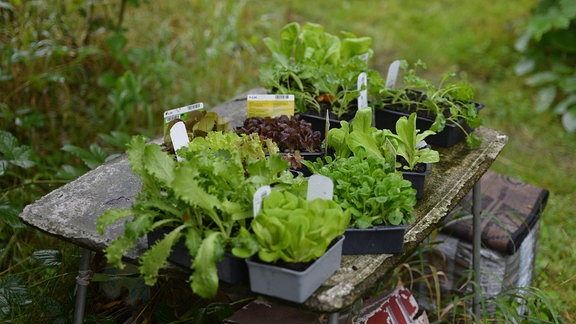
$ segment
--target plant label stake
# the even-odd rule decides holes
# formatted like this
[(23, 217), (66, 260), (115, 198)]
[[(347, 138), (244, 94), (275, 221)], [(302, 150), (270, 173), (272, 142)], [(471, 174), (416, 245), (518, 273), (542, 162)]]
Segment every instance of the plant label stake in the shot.
[(416, 149), (420, 150), (421, 149), (425, 148), (428, 144), (427, 145), (426, 141), (423, 140), (421, 141), (420, 142), (416, 144)]
[(189, 116), (191, 111), (200, 111), (204, 110), (204, 106), (202, 102), (193, 104), (165, 111), (163, 115), (164, 119), (164, 133), (166, 133), (166, 127), (172, 120), (177, 119), (186, 120)]
[(261, 208), (263, 199), (270, 194), (271, 190), (270, 186), (266, 185), (259, 188), (256, 191), (253, 198), (253, 215), (255, 218), (258, 214)]
[(247, 95), (247, 117), (274, 117), (284, 115), (290, 116), (294, 115), (294, 95), (290, 94), (279, 94), (275, 95)]
[(395, 88), (398, 74), (400, 66), (400, 61), (398, 60), (394, 60), (390, 65), (388, 71), (386, 81), (386, 85), (385, 83), (386, 88)]
[(325, 126), (325, 130), (324, 134), (325, 138), (324, 154), (327, 155), (328, 155), (328, 134), (330, 127), (329, 112), (328, 108), (326, 111)]
[(360, 59), (361, 59), (367, 64), (368, 64), (369, 54), (370, 53), (366, 53), (359, 55)]
[(357, 87), (359, 91), (360, 94), (358, 98), (358, 109), (360, 109), (368, 106), (367, 91), (367, 76), (365, 72), (363, 72), (359, 74), (357, 82)]
[(178, 150), (183, 147), (188, 146), (189, 142), (188, 136), (184, 122), (180, 121), (172, 126), (170, 130), (170, 136), (172, 140), (174, 150), (176, 153), (177, 161), (182, 161), (183, 159), (178, 154)]
[(308, 178), (307, 200), (311, 200), (319, 198), (326, 200), (332, 200), (333, 194), (333, 184), (332, 180), (328, 177), (320, 175), (313, 175)]

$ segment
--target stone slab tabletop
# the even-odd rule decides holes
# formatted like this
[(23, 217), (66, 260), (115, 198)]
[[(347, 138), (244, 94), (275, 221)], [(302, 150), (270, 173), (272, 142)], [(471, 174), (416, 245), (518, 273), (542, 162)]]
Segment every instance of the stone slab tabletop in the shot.
[[(438, 224), (473, 187), (480, 178), (488, 169), (507, 142), (507, 136), (485, 127), (479, 127), (474, 133), (483, 139), (483, 145), (478, 149), (472, 150), (467, 148), (464, 142), (450, 148), (435, 148), (440, 152), (441, 162), (434, 165), (432, 173), (426, 180), (423, 199), (419, 200), (415, 209), (416, 222), (412, 223), (404, 236), (404, 252), (398, 255), (373, 255), (343, 256), (340, 269), (330, 278), (304, 303), (304, 307), (320, 312), (336, 312), (349, 307), (378, 281), (386, 279), (391, 269), (398, 265), (435, 229)], [(96, 233), (96, 223), (98, 216), (110, 208), (129, 208), (140, 190), (141, 182), (131, 170), (125, 154), (87, 173), (75, 180), (51, 192), (25, 208), (19, 217), (27, 224), (42, 231), (94, 251), (101, 251), (113, 240), (124, 231), (122, 222), (109, 226), (103, 236)], [(246, 117), (246, 94), (264, 94), (266, 89), (254, 89), (211, 109), (220, 115), (228, 118), (231, 122), (231, 127), (240, 126)], [(135, 262), (148, 245), (144, 237), (136, 246), (125, 255), (127, 262)]]

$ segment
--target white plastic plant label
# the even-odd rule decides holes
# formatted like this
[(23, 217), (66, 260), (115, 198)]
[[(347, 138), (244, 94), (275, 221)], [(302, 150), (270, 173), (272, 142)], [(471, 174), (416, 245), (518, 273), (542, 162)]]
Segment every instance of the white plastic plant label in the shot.
[(172, 140), (173, 146), (176, 153), (177, 161), (182, 161), (183, 159), (179, 156), (177, 152), (180, 148), (188, 146), (189, 142), (188, 136), (184, 122), (180, 121), (172, 126), (170, 130), (170, 136)]
[(167, 124), (171, 121), (175, 119), (186, 119), (186, 118), (191, 111), (202, 110), (204, 110), (204, 106), (202, 102), (193, 104), (165, 111), (164, 114), (164, 123)]
[(320, 175), (313, 175), (308, 178), (307, 200), (312, 200), (318, 198), (328, 200), (332, 200), (333, 196), (333, 181), (328, 177)]
[(359, 74), (357, 82), (357, 87), (359, 91), (360, 94), (358, 98), (358, 109), (364, 108), (368, 106), (367, 89), (367, 73), (363, 72)]
[(290, 116), (294, 115), (294, 109), (295, 105), (294, 100), (294, 95), (290, 94), (284, 94), (280, 95), (247, 95), (247, 117), (272, 117), (284, 115)]
[(164, 128), (173, 120), (178, 119), (185, 120), (189, 117), (190, 112), (199, 110), (200, 111), (204, 110), (204, 106), (202, 102), (193, 104), (165, 111), (163, 115), (164, 121)]
[(425, 143), (427, 142), (423, 140), (421, 141), (420, 142), (416, 144), (416, 149), (419, 150), (424, 148), (429, 144)]
[(328, 155), (328, 135), (330, 128), (330, 114), (328, 109), (326, 109), (325, 122), (325, 126), (324, 139), (326, 143), (325, 142), (324, 149), (324, 154), (327, 155)]
[(400, 65), (400, 61), (398, 60), (394, 60), (390, 65), (388, 71), (386, 81), (386, 85), (385, 83), (386, 88), (395, 88), (396, 86), (396, 82), (399, 71)]
[(358, 56), (367, 64), (368, 62), (369, 57), (369, 53), (365, 53)]
[(397, 161), (397, 152), (394, 146), (388, 138), (386, 138), (386, 148), (384, 154), (384, 156), (387, 161), (392, 160), (395, 162), (396, 165)]
[(271, 187), (267, 185), (261, 187), (257, 189), (253, 197), (253, 216), (256, 217), (260, 211), (262, 206), (262, 202), (264, 198), (268, 196), (271, 192)]

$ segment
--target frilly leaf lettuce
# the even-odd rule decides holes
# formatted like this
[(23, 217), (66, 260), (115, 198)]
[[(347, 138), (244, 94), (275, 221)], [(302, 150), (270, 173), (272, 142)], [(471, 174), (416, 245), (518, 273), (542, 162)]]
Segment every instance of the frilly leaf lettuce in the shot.
[(218, 289), (218, 277), (216, 264), (222, 260), (224, 256), (225, 246), (225, 239), (221, 232), (214, 232), (207, 235), (202, 242), (194, 260), (192, 266), (195, 269), (190, 278), (192, 288), (195, 293), (204, 298), (208, 298), (214, 296)]
[(231, 132), (210, 132), (204, 137), (195, 137), (188, 146), (179, 150), (179, 155), (185, 159), (181, 162), (175, 162), (174, 156), (162, 151), (158, 145), (149, 143), (142, 135), (133, 137), (128, 147), (127, 154), (131, 166), (142, 182), (142, 188), (130, 209), (109, 210), (102, 214), (97, 221), (97, 231), (102, 234), (106, 227), (122, 219), (134, 216), (124, 224), (124, 232), (105, 249), (108, 261), (121, 268), (123, 255), (139, 240), (153, 229), (168, 226), (173, 229), (159, 243), (152, 247), (142, 256), (140, 270), (147, 284), (154, 284), (158, 275), (158, 270), (164, 266), (173, 245), (182, 237), (193, 259), (192, 267), (194, 272), (191, 278), (191, 288), (202, 297), (214, 296), (218, 286), (216, 266), (226, 249), (239, 257), (247, 257), (255, 253), (258, 246), (255, 240), (247, 231), (252, 215), (252, 197), (257, 188), (263, 185), (276, 184), (279, 188), (294, 184), (298, 187), (304, 181), (295, 179), (288, 170), (288, 163), (275, 154), (267, 157), (262, 147), (267, 147), (269, 152), (274, 152), (274, 143), (261, 143), (258, 136), (240, 136)]
[(153, 285), (157, 279), (159, 270), (164, 267), (167, 262), (167, 259), (171, 251), (171, 247), (181, 238), (181, 231), (188, 225), (181, 225), (168, 233), (154, 245), (152, 246), (144, 253), (140, 259), (140, 265), (139, 269), (143, 276), (146, 284)]

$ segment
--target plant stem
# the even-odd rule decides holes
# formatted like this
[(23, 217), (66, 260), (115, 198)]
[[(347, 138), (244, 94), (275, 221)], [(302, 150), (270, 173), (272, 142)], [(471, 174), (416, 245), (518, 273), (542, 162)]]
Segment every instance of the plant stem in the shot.
[(125, 10), (126, 6), (127, 0), (122, 0), (118, 18), (117, 29), (118, 30), (120, 30), (123, 23)]

